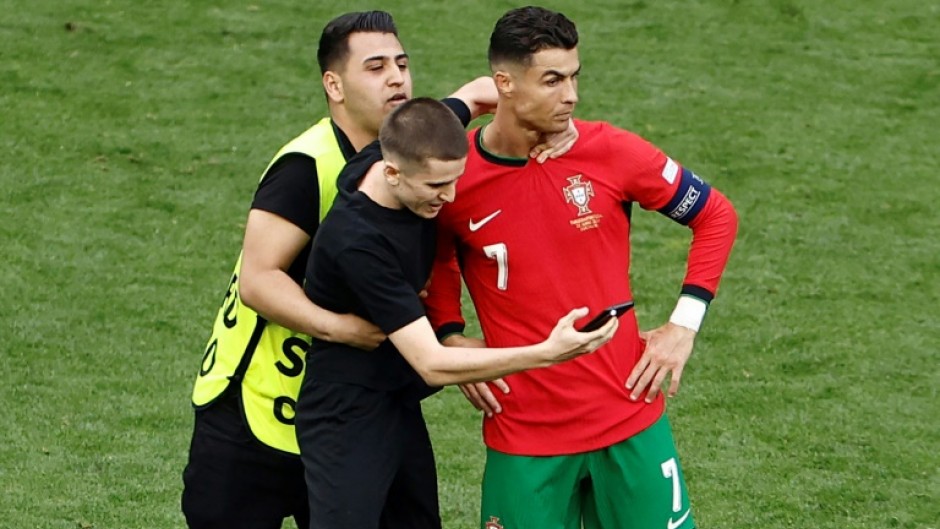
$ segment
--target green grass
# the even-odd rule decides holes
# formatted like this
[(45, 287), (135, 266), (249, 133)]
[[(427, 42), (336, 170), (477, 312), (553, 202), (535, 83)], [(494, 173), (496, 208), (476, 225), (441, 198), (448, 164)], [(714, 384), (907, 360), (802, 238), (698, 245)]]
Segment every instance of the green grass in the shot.
[[(640, 133), (719, 187), (734, 201), (741, 219), (740, 239), (671, 413), (699, 525), (704, 528), (940, 528), (940, 406), (936, 389), (940, 382), (940, 231), (937, 141), (940, 118), (940, 6), (922, 2), (762, 0), (550, 2), (575, 20), (582, 33), (581, 118), (604, 119)], [(183, 527), (178, 501), (191, 424), (188, 396), (210, 325), (239, 247), (245, 215), (260, 172), (277, 148), (325, 112), (314, 59), (321, 25), (341, 11), (374, 7), (363, 2), (136, 2), (126, 1), (0, 2), (0, 239), (4, 256), (0, 272), (0, 410), (0, 527), (113, 529)], [(416, 94), (441, 96), (486, 70), (485, 47), (492, 24), (511, 4), (493, 1), (470, 4), (395, 2), (382, 5), (395, 15), (414, 68)], [(453, 389), (426, 403), (440, 467), (442, 509), (447, 529), (475, 526), (482, 455), (477, 417)], [(667, 318), (681, 281), (688, 232), (652, 213), (635, 214), (633, 278), (641, 324), (650, 328)]]

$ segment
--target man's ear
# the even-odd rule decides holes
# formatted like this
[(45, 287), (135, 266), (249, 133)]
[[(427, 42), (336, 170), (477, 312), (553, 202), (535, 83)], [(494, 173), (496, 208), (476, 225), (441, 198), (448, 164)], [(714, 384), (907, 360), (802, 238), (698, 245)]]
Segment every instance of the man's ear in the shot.
[(343, 103), (345, 99), (343, 88), (342, 79), (338, 73), (329, 70), (323, 73), (322, 81), (323, 87), (328, 99), (335, 103)]
[(511, 97), (514, 88), (514, 84), (512, 75), (507, 69), (498, 69), (493, 74), (493, 78), (498, 92), (500, 96)]
[(385, 160), (385, 163), (383, 173), (387, 183), (393, 186), (399, 185), (401, 176), (401, 172), (396, 162)]

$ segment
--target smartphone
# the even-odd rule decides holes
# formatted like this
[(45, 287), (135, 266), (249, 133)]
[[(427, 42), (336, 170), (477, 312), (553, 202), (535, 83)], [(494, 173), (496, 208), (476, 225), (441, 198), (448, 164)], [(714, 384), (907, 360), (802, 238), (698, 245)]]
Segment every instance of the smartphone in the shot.
[(601, 327), (609, 320), (614, 317), (620, 317), (634, 306), (634, 301), (628, 301), (622, 303), (616, 304), (606, 308), (585, 325), (577, 329), (579, 332), (588, 332), (593, 331)]

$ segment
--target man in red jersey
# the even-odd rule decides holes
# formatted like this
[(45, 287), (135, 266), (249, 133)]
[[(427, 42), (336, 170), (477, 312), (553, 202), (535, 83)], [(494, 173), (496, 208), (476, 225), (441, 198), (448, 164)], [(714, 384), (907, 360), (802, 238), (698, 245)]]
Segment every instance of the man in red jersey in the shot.
[(457, 184), (457, 201), (442, 210), (437, 263), (428, 300), (428, 315), (445, 344), (465, 344), (471, 340), (454, 334), (463, 330), (459, 299), (460, 283), (453, 266), (455, 253), (475, 305), (488, 347), (516, 346), (541, 339), (568, 307), (588, 305), (594, 314), (610, 304), (631, 300), (629, 232), (631, 204), (658, 211), (693, 230), (686, 274), (675, 311), (666, 324), (645, 334), (645, 349), (632, 311), (626, 314), (614, 339), (595, 353), (559, 366), (516, 374), (505, 379), (511, 389), (495, 399), (489, 386), (480, 384), (463, 388), (471, 402), (488, 412), (484, 422), (484, 439), (488, 448), (483, 488), (481, 528), (490, 529), (595, 529), (690, 529), (694, 523), (660, 388), (669, 377), (669, 395), (675, 394), (704, 314), (715, 293), (735, 237), (737, 221), (733, 207), (723, 195), (639, 136), (602, 122), (575, 121), (581, 137), (569, 153), (542, 165), (529, 162), (527, 152), (542, 134), (565, 129), (577, 103), (578, 37), (575, 25), (562, 14), (535, 7), (510, 10), (497, 23), (490, 39), (489, 59), (500, 97), (493, 123), (470, 132), (470, 152), (464, 175)]

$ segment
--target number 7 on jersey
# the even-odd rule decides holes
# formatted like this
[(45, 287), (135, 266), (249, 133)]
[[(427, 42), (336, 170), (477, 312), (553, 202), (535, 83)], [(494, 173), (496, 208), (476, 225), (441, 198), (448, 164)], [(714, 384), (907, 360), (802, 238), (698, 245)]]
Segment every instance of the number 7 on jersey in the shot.
[(497, 264), (497, 288), (504, 291), (508, 288), (508, 253), (507, 246), (503, 243), (496, 243), (490, 245), (484, 246), (483, 250), (486, 256), (490, 259), (494, 259)]

